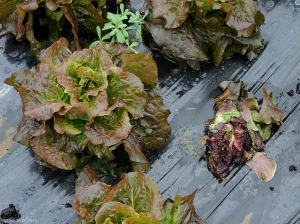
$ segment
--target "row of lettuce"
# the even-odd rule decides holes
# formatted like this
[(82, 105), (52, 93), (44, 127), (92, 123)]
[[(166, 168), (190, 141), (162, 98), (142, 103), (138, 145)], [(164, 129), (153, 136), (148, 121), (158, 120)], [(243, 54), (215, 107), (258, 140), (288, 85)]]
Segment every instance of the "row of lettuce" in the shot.
[[(218, 66), (223, 59), (236, 54), (247, 55), (249, 60), (254, 59), (263, 47), (263, 42), (259, 29), (265, 20), (263, 15), (258, 9), (258, 3), (254, 0), (235, 0), (231, 1), (223, 0), (177, 0), (173, 1), (157, 0), (145, 1), (144, 7), (140, 10), (144, 17), (137, 13), (134, 17), (130, 26), (126, 27), (126, 24), (120, 23), (124, 18), (124, 8), (130, 8), (130, 2), (126, 0), (122, 1), (90, 0), (32, 0), (28, 1), (18, 0), (0, 2), (0, 22), (2, 26), (0, 30), (0, 36), (9, 32), (15, 34), (17, 39), (26, 38), (31, 44), (32, 53), (37, 54), (42, 49), (46, 48), (61, 37), (66, 37), (71, 44), (71, 50), (78, 50), (89, 45), (90, 36), (96, 35), (96, 27), (105, 28), (103, 36), (109, 37), (116, 36), (119, 41), (134, 39), (134, 35), (129, 38), (127, 30), (133, 28), (135, 22), (140, 23), (138, 16), (145, 19), (143, 26), (143, 37), (152, 49), (157, 49), (167, 57), (185, 67), (189, 67), (198, 70), (201, 62), (213, 61)], [(137, 25), (137, 34), (141, 36), (141, 29)], [(119, 4), (122, 4), (121, 10), (117, 9)], [(113, 31), (109, 35), (109, 28)], [(122, 15), (117, 17), (112, 15)]]
[[(126, 27), (129, 13), (129, 2), (122, 1), (121, 15), (117, 7), (121, 2), (98, 0), (34, 0), (28, 1), (14, 0), (0, 2), (0, 36), (9, 33), (15, 34), (17, 40), (24, 38), (30, 42), (32, 53), (38, 56), (39, 63), (31, 69), (20, 69), (4, 81), (14, 87), (19, 94), (23, 104), (22, 110), (23, 116), (13, 140), (32, 149), (38, 162), (46, 167), (68, 170), (76, 169), (79, 175), (76, 185), (73, 207), (78, 214), (78, 223), (132, 224), (137, 223), (184, 224), (193, 223), (202, 224), (206, 223), (196, 214), (193, 204), (196, 191), (187, 196), (176, 196), (174, 200), (168, 199), (163, 203), (160, 191), (155, 181), (145, 174), (151, 168), (144, 151), (162, 149), (172, 133), (168, 122), (169, 110), (163, 103), (158, 82), (157, 66), (150, 53), (140, 53), (133, 49), (136, 45), (136, 38), (131, 44), (124, 39), (131, 40), (127, 30), (137, 29), (140, 37), (141, 28)], [(181, 0), (175, 1), (153, 0), (146, 1), (141, 13), (132, 14), (136, 21), (143, 21), (143, 36), (152, 49), (157, 49), (167, 57), (185, 67), (200, 69), (200, 62), (212, 61), (218, 66), (223, 58), (229, 57), (236, 53), (246, 54), (249, 60), (254, 59), (264, 45), (258, 29), (264, 22), (264, 17), (258, 9), (257, 2), (252, 0), (219, 1), (213, 0)], [(244, 89), (241, 82), (227, 81), (219, 84), (224, 92), (216, 100), (216, 115), (206, 122), (204, 141), (206, 146), (205, 157), (208, 168), (214, 176), (221, 180), (225, 179), (232, 165), (246, 163), (257, 173), (258, 177), (266, 181), (272, 179), (277, 167), (276, 162), (264, 153), (265, 141), (270, 138), (273, 125), (281, 125), (283, 114), (277, 107), (270, 91), (264, 89), (263, 104), (259, 106), (257, 99)], [(123, 178), (119, 184), (113, 187), (100, 181), (99, 177), (108, 174)], [(89, 38), (97, 33), (99, 38), (91, 47), (82, 49), (90, 44)], [(114, 36), (116, 40), (107, 43), (107, 37)], [(124, 40), (122, 45), (118, 39)]]

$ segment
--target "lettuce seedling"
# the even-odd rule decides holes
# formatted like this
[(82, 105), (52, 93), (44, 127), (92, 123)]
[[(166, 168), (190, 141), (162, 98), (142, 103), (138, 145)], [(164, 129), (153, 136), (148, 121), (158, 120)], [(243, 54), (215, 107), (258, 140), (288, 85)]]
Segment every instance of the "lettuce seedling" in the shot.
[(219, 65), (223, 58), (229, 57), (236, 53), (244, 55), (245, 53), (250, 61), (255, 58), (263, 46), (262, 39), (259, 32), (259, 28), (264, 22), (264, 15), (258, 10), (257, 1), (253, 0), (235, 0), (231, 1), (199, 0), (170, 1), (164, 0), (147, 0), (144, 8), (150, 11), (149, 16), (146, 17), (145, 28), (151, 39), (150, 46), (160, 51), (167, 57), (177, 62), (184, 67), (189, 66), (196, 70), (200, 69), (200, 62), (205, 61), (213, 61), (215, 65)]
[(163, 203), (160, 191), (156, 183), (151, 177), (144, 173), (136, 172), (125, 174), (119, 184), (113, 187), (102, 182), (98, 179), (96, 174), (91, 167), (86, 166), (78, 177), (75, 188), (75, 195), (73, 203), (73, 209), (78, 213), (78, 219), (77, 224), (83, 223), (90, 224), (100, 223), (121, 224), (132, 224), (136, 223), (145, 224), (206, 224), (196, 213), (193, 203), (196, 191), (189, 195), (185, 196), (176, 195), (174, 200), (168, 199)]
[[(93, 164), (100, 164), (104, 162), (115, 163), (115, 152), (124, 149), (127, 153), (134, 171), (148, 171), (149, 163), (142, 151), (162, 148), (169, 136), (171, 131), (167, 118), (171, 112), (164, 105), (159, 92), (156, 64), (149, 53), (133, 54), (128, 49), (112, 44), (99, 44), (93, 48), (72, 52), (68, 47), (69, 43), (64, 37), (55, 42), (41, 54), (39, 64), (30, 70), (23, 69), (12, 74), (4, 82), (15, 87), (21, 98), (23, 105), (22, 110), (23, 116), (14, 139), (19, 143), (32, 148), (39, 161), (43, 161), (53, 167), (68, 170), (78, 168), (89, 162), (87, 156), (92, 156)], [(134, 65), (139, 67), (139, 73), (135, 73), (131, 60), (133, 56), (135, 60)], [(112, 62), (113, 57), (117, 62), (121, 61), (123, 68), (117, 66)]]
[(263, 151), (265, 147), (264, 141), (268, 140), (271, 135), (272, 126), (282, 124), (283, 112), (277, 107), (271, 92), (267, 89), (263, 89), (263, 101), (260, 107), (257, 100), (251, 93), (243, 89), (242, 82), (225, 81), (220, 84), (221, 89), (225, 92), (216, 98), (216, 113), (213, 119), (207, 120), (205, 130), (207, 135), (205, 136), (206, 142), (206, 147), (205, 156), (208, 168), (216, 177), (222, 180), (226, 177), (232, 164), (241, 164), (245, 163), (254, 170), (258, 177), (266, 181), (272, 179), (276, 170), (277, 166), (275, 161), (267, 156)]

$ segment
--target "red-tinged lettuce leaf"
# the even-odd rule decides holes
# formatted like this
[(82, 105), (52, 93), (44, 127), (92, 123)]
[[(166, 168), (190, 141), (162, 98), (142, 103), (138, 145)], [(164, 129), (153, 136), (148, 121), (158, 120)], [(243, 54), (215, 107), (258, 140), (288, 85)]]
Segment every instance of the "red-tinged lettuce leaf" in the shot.
[(209, 59), (204, 50), (199, 45), (196, 37), (194, 33), (189, 25), (185, 25), (177, 29), (165, 29), (162, 25), (158, 24), (153, 24), (148, 22), (146, 23), (147, 29), (151, 34), (151, 35), (158, 48), (159, 49), (163, 47), (162, 53), (174, 60), (178, 60), (206, 61)]
[[(39, 156), (42, 159), (51, 165), (60, 169), (69, 170), (76, 168), (78, 164), (78, 159), (75, 153), (71, 153), (63, 151), (61, 150), (64, 148), (68, 147), (68, 150), (72, 150), (77, 151), (78, 147), (74, 144), (76, 143), (65, 142), (65, 145), (60, 144), (58, 148), (56, 145), (56, 141), (54, 141), (50, 143), (48, 137), (52, 138), (49, 135), (45, 134), (44, 135), (38, 136), (33, 138), (29, 140), (30, 145), (35, 154)], [(74, 145), (73, 148), (69, 148), (71, 144)]]
[(66, 38), (60, 38), (59, 40), (55, 42), (40, 55), (39, 59), (42, 65), (43, 64), (49, 64), (51, 69), (55, 68), (53, 67), (58, 67), (62, 65), (68, 58), (71, 54), (71, 52), (69, 48), (69, 44)]
[(150, 214), (143, 214), (138, 217), (130, 217), (126, 219), (121, 223), (123, 224), (161, 224), (157, 218), (156, 220), (156, 217)]
[(258, 152), (254, 154), (253, 158), (249, 160), (246, 164), (255, 172), (258, 178), (264, 180), (264, 181), (268, 181), (272, 179), (277, 169), (277, 165), (275, 161), (266, 155), (265, 153)]
[(31, 137), (43, 135), (45, 132), (45, 122), (40, 122), (36, 121), (24, 116), (22, 116), (22, 118), (18, 126), (17, 131), (13, 138), (14, 141), (18, 143), (28, 147), (29, 145), (29, 140)]
[(129, 160), (130, 160), (133, 167), (133, 171), (136, 172), (140, 172), (144, 171), (144, 172), (148, 171), (150, 167), (150, 163), (149, 162), (143, 153), (140, 141), (136, 135), (132, 133), (123, 141), (123, 142), (125, 150), (128, 154), (129, 156)]
[(144, 108), (146, 104), (146, 95), (142, 81), (135, 75), (131, 73), (127, 72), (123, 72), (120, 68), (114, 67), (112, 73), (108, 78), (108, 83), (107, 92), (109, 99), (109, 106), (119, 102), (124, 102), (124, 108), (135, 118), (139, 118), (143, 116)]
[(111, 186), (106, 184), (99, 181), (89, 186), (88, 186), (79, 192), (76, 193), (73, 203), (73, 208), (77, 213), (77, 214), (83, 218), (87, 221), (92, 220), (94, 219), (103, 202), (103, 201), (107, 196), (111, 190), (112, 188)]
[(168, 29), (172, 28), (176, 28), (180, 26), (184, 23), (187, 18), (190, 7), (193, 3), (191, 0), (154, 0), (150, 2), (152, 3), (152, 10), (154, 18), (163, 18), (165, 22), (164, 27)]
[(192, 223), (199, 224), (203, 224), (207, 223), (203, 221), (195, 212), (194, 203), (193, 205), (194, 198), (197, 192), (197, 190), (195, 190), (192, 194), (185, 196), (176, 195), (174, 200), (168, 199), (165, 201), (163, 209), (163, 217), (160, 221), (161, 223), (170, 224), (188, 224)]
[(263, 89), (263, 101), (262, 106), (259, 112), (261, 116), (264, 120), (266, 124), (269, 124), (274, 123), (278, 125), (282, 124), (283, 113), (276, 105), (275, 99), (273, 97), (272, 93), (268, 90), (264, 88)]
[(111, 202), (107, 202), (102, 205), (95, 218), (96, 223), (99, 224), (105, 223), (110, 224), (120, 224), (124, 223), (122, 221), (129, 217), (137, 217), (138, 213), (134, 210), (134, 208), (129, 205), (120, 203), (120, 202), (113, 201)]
[[(146, 30), (152, 37), (154, 43), (150, 46), (157, 49), (167, 57), (183, 66), (187, 64), (194, 69), (200, 69), (199, 63), (202, 61), (212, 60), (217, 66), (225, 58), (229, 57), (236, 53), (242, 55), (246, 54), (249, 60), (251, 60), (256, 57), (263, 45), (262, 39), (259, 33), (259, 28), (264, 22), (264, 17), (261, 12), (257, 10), (257, 2), (253, 0), (226, 1), (200, 0), (193, 2), (193, 10), (189, 10), (189, 1), (162, 1), (156, 0), (152, 1), (147, 1), (146, 8), (151, 11), (145, 22)], [(194, 57), (191, 60), (191, 53), (199, 49), (201, 57)]]
[(117, 148), (118, 145), (116, 145), (108, 147), (100, 144), (101, 145), (95, 145), (90, 142), (89, 141), (88, 146), (89, 152), (93, 155), (97, 156), (100, 160), (101, 159), (105, 160), (110, 161), (114, 160), (115, 156), (113, 154), (113, 150)]
[(156, 62), (155, 62), (150, 53), (140, 53), (138, 54), (122, 54), (120, 57), (122, 61), (122, 67), (123, 71), (132, 73), (139, 77), (144, 84), (149, 85), (153, 89), (156, 85), (158, 81), (158, 74)]
[[(263, 141), (269, 139), (271, 135), (271, 131), (273, 123), (280, 124), (282, 121), (283, 112), (277, 108), (274, 100), (270, 91), (264, 89), (264, 102), (260, 109), (258, 102), (254, 96), (243, 88), (241, 82), (225, 81), (219, 84), (224, 93), (215, 100), (217, 104), (215, 117), (206, 122), (206, 129), (207, 133), (206, 142), (206, 154), (207, 165), (210, 171), (217, 177), (223, 180), (229, 171), (229, 167), (233, 164), (241, 164), (245, 162), (261, 177), (264, 179), (272, 178), (276, 169), (273, 160), (267, 158), (265, 154), (261, 154), (260, 151), (263, 151), (266, 145)], [(271, 106), (273, 109), (266, 109)], [(263, 118), (262, 114), (266, 115)]]
[(113, 201), (122, 203), (133, 207), (135, 212), (140, 213), (149, 213), (153, 214), (157, 219), (161, 218), (162, 214), (161, 210), (162, 208), (162, 200), (160, 191), (155, 181), (149, 176), (143, 173), (133, 172), (131, 173), (125, 174), (123, 178), (119, 184), (111, 191), (107, 197), (104, 202), (111, 202)]
[(82, 170), (78, 176), (78, 177), (75, 184), (75, 196), (79, 193), (85, 188), (99, 181), (98, 175), (97, 174), (93, 168), (89, 165), (86, 165)]
[(25, 116), (29, 117), (38, 121), (50, 119), (54, 113), (67, 110), (71, 107), (67, 102), (67, 98), (63, 88), (57, 83), (56, 79), (56, 75), (51, 72), (48, 65), (40, 65), (37, 73), (35, 69), (31, 71), (25, 70), (14, 73), (12, 77), (8, 78), (5, 83), (14, 85), (19, 93), (23, 104), (23, 112)]
[(92, 144), (97, 145), (101, 144), (105, 146), (111, 146), (118, 143), (124, 139), (126, 139), (131, 129), (131, 125), (127, 111), (121, 109), (117, 109), (110, 114), (110, 115), (99, 117), (94, 118), (94, 120), (88, 124), (87, 124), (85, 132), (86, 136), (90, 140)]
[(171, 134), (171, 128), (169, 123), (167, 119), (170, 114), (170, 110), (163, 104), (162, 98), (159, 93), (159, 89), (157, 88), (151, 90), (148, 94), (147, 99), (147, 104), (144, 113), (143, 117), (138, 120), (133, 120), (133, 132), (141, 136), (142, 140), (142, 146), (143, 150), (154, 150), (162, 148), (165, 144)]

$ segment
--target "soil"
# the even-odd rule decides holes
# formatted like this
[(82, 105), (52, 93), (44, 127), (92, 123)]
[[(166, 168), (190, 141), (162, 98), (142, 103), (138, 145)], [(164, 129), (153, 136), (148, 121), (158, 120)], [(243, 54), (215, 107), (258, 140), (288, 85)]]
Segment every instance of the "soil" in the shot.
[(296, 87), (296, 93), (299, 94), (300, 94), (300, 83), (298, 83)]
[(297, 167), (293, 165), (292, 164), (289, 168), (289, 170), (290, 172), (297, 171)]
[(19, 213), (19, 212), (13, 204), (10, 204), (9, 207), (6, 208), (1, 211), (1, 218), (6, 219), (11, 219), (16, 220), (20, 218), (22, 216)]
[(290, 96), (293, 96), (294, 95), (294, 91), (292, 90), (291, 90), (286, 93)]
[(65, 206), (65, 208), (72, 208), (72, 204), (68, 203), (66, 203)]

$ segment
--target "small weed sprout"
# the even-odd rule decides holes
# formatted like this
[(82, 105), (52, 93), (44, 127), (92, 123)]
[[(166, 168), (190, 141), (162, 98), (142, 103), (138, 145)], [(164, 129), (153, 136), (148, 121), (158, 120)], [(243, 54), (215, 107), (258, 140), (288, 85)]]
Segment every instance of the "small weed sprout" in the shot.
[[(142, 25), (143, 21), (150, 11), (146, 11), (144, 16), (141, 16), (140, 12), (138, 11), (135, 13), (130, 12), (128, 9), (125, 9), (123, 4), (120, 4), (120, 13), (115, 14), (108, 12), (107, 15), (108, 22), (104, 26), (102, 29), (98, 26), (96, 28), (97, 34), (99, 39), (91, 43), (90, 47), (93, 47), (99, 44), (99, 43), (110, 39), (112, 43), (126, 44), (128, 48), (132, 50), (133, 52), (138, 53), (134, 48), (139, 45), (137, 44), (141, 38), (142, 34)], [(135, 36), (133, 37), (129, 36), (129, 32), (135, 30)], [(106, 35), (102, 36), (102, 31), (107, 31), (108, 33)], [(128, 21), (128, 26), (126, 21)]]

